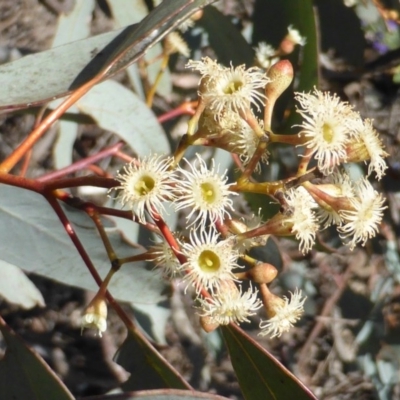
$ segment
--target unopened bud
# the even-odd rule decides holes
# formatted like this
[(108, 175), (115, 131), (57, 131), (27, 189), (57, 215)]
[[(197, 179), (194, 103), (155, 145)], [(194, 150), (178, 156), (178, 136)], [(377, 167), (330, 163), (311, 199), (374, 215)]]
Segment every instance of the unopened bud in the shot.
[(261, 285), (260, 288), (261, 298), (263, 302), (265, 309), (266, 313), (270, 319), (271, 318), (274, 317), (277, 313), (277, 312), (285, 307), (285, 302), (283, 299), (276, 295), (270, 292), (267, 286), (268, 285)]
[(271, 126), (272, 115), (274, 106), (276, 101), (283, 92), (288, 88), (292, 81), (294, 76), (293, 67), (289, 60), (281, 60), (272, 66), (268, 71), (267, 75), (271, 81), (266, 85), (265, 90), (265, 94), (267, 98), (267, 102), (265, 107), (264, 116), (264, 129), (269, 130)]
[(268, 71), (267, 76), (270, 78), (271, 82), (266, 85), (266, 95), (269, 101), (273, 98), (276, 99), (288, 88), (291, 83), (293, 79), (294, 73), (292, 63), (288, 60), (281, 60), (273, 65)]
[(200, 324), (203, 330), (207, 333), (209, 333), (213, 331), (219, 327), (219, 324), (213, 322), (211, 318), (207, 316), (201, 316), (200, 319)]
[(204, 11), (201, 9), (197, 11), (190, 17), (191, 20), (196, 21), (197, 21), (202, 18)]
[(288, 33), (285, 37), (280, 44), (279, 49), (281, 53), (286, 54), (284, 55), (291, 54), (294, 50), (296, 45), (304, 46), (306, 42), (305, 38), (301, 36), (298, 30), (292, 28), (292, 26), (288, 26)]
[(278, 270), (272, 265), (268, 263), (257, 263), (252, 269), (248, 271), (249, 277), (251, 280), (257, 283), (264, 283), (266, 284), (272, 282), (276, 277), (278, 273)]

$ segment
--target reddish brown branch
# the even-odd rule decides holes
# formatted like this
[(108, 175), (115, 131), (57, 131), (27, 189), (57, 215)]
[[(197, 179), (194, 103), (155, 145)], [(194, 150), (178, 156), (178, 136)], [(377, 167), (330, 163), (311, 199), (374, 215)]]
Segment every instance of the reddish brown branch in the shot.
[[(45, 196), (47, 200), (54, 210), (63, 226), (88, 269), (93, 278), (100, 288), (102, 280), (92, 262), (90, 258), (78, 237), (70, 222), (56, 199), (50, 195)], [(123, 310), (108, 291), (106, 293), (106, 297), (109, 302), (128, 329), (135, 329), (134, 323)]]
[(81, 170), (92, 164), (93, 164), (109, 156), (116, 155), (120, 150), (123, 145), (123, 142), (119, 142), (101, 151), (94, 155), (89, 156), (66, 167), (56, 171), (46, 174), (36, 179), (41, 182), (45, 182), (68, 175)]

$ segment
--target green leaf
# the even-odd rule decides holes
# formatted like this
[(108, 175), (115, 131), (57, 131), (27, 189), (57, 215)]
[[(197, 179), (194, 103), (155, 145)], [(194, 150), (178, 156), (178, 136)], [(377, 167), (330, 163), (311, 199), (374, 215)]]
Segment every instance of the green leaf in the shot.
[(94, 87), (76, 103), (76, 107), (83, 113), (91, 116), (101, 128), (114, 132), (122, 139), (140, 156), (145, 156), (152, 153), (165, 154), (170, 154), (170, 147), (165, 133), (151, 109), (134, 93), (117, 82), (110, 80), (102, 83)]
[(0, 363), (0, 399), (24, 399), (47, 400), (51, 399), (64, 400), (75, 399), (55, 374), (41, 358), (40, 356), (26, 346), (22, 340), (8, 327), (2, 318), (0, 318), (0, 330), (3, 335), (7, 348), (4, 356)]
[[(57, 137), (53, 148), (53, 152), (54, 168), (59, 169), (66, 167), (72, 164), (73, 160), (73, 147), (78, 134), (78, 129), (79, 127), (77, 121), (65, 120), (59, 120), (57, 128), (58, 128)], [(75, 106), (70, 107), (70, 112), (78, 112)]]
[(45, 303), (42, 294), (32, 282), (25, 274), (22, 270), (17, 267), (4, 261), (0, 261), (0, 271), (1, 275), (0, 284), (0, 296), (6, 300), (7, 302), (15, 304), (24, 309), (29, 309), (38, 306), (44, 307)]
[(127, 28), (126, 35), (122, 42), (117, 45), (106, 61), (101, 71), (107, 76), (115, 74), (134, 62), (144, 54), (146, 50), (159, 41), (172, 30), (176, 28), (186, 19), (200, 8), (201, 8), (216, 1), (214, 0), (176, 0), (172, 1), (164, 1), (158, 6), (152, 10), (147, 17), (143, 19), (136, 29)]
[(17, 109), (39, 104), (65, 95), (92, 79), (102, 71), (107, 78), (135, 62), (151, 47), (198, 9), (216, 0), (175, 0), (163, 2), (148, 15), (140, 24), (131, 25), (122, 29), (75, 42), (36, 54), (29, 55), (13, 62), (0, 66), (0, 109)]
[[(295, 52), (289, 56), (291, 61), (295, 67), (296, 78), (299, 80), (298, 85), (298, 91), (311, 90), (313, 86), (318, 84), (318, 57), (317, 34), (312, 0), (282, 0), (278, 2), (271, 0), (264, 0), (262, 1), (257, 1), (255, 6), (253, 40), (254, 44), (263, 41), (277, 47), (287, 33), (287, 29), (289, 25), (298, 30), (302, 36), (306, 38), (306, 43), (304, 47), (297, 46)], [(301, 52), (301, 64), (298, 63), (299, 58), (299, 52)], [(300, 69), (296, 68), (298, 64)]]
[(306, 37), (306, 45), (301, 49), (302, 53), (302, 59), (298, 73), (299, 82), (296, 91), (310, 91), (314, 86), (318, 86), (318, 76), (319, 72), (318, 65), (318, 49), (316, 25), (313, 3), (311, 0), (286, 0), (282, 2), (284, 6), (286, 18), (286, 26), (293, 25), (294, 28), (299, 30), (300, 34), (304, 37)]
[(252, 66), (254, 61), (254, 52), (250, 46), (246, 41), (238, 29), (232, 23), (227, 16), (223, 15), (214, 7), (207, 7), (204, 11), (203, 17), (197, 22), (198, 25), (203, 27), (208, 34), (209, 44), (216, 53), (218, 60), (218, 62), (228, 66), (232, 64), (234, 66), (245, 64), (248, 66)]
[(231, 361), (237, 376), (244, 398), (250, 400), (286, 400), (290, 399), (303, 400), (317, 399), (308, 388), (307, 388), (289, 371), (274, 357), (263, 348), (236, 325), (231, 324), (222, 328), (223, 335), (230, 355)]
[(163, 389), (161, 390), (154, 390), (131, 392), (120, 394), (106, 395), (89, 397), (85, 397), (85, 400), (139, 400), (143, 399), (154, 400), (227, 400), (227, 398), (213, 394), (208, 393), (204, 393), (196, 391), (192, 391), (172, 389)]
[[(117, 1), (113, 0), (107, 0), (117, 28), (123, 27), (139, 21), (148, 15), (148, 9), (144, 0), (121, 0)], [(150, 84), (154, 83), (162, 64), (162, 59), (154, 61), (162, 52), (162, 47), (160, 43), (158, 43), (147, 51), (144, 57), (149, 63), (146, 68), (146, 74)], [(172, 89), (172, 84), (170, 71), (168, 67), (166, 67), (157, 86), (157, 93), (165, 97), (171, 95)], [(137, 66), (130, 66), (127, 71), (134, 88), (139, 96), (143, 90), (142, 86), (138, 88), (138, 81), (140, 81), (140, 75)]]
[[(1, 184), (0, 189), (0, 240), (2, 247), (0, 259), (26, 270), (39, 274), (64, 283), (94, 291), (98, 288), (55, 213), (42, 196), (30, 191)], [(134, 303), (152, 304), (163, 300), (167, 297), (165, 293), (166, 286), (160, 275), (151, 270), (147, 270), (144, 262), (124, 265), (112, 279), (109, 287), (110, 291), (117, 299)], [(90, 218), (84, 213), (75, 209), (65, 208), (68, 217), (101, 277), (105, 277), (111, 266), (102, 242)], [(108, 234), (117, 256), (126, 257), (141, 252), (124, 241), (118, 231), (113, 231), (108, 228)]]
[(129, 331), (126, 339), (116, 355), (114, 361), (121, 365), (127, 371), (131, 373), (130, 377), (122, 386), (123, 391), (163, 388), (169, 387), (179, 389), (191, 389), (190, 385), (186, 382), (182, 376), (171, 366), (139, 331)]
[(131, 304), (134, 308), (135, 314), (134, 312), (135, 319), (141, 328), (158, 344), (167, 346), (167, 343), (165, 335), (167, 322), (170, 320), (171, 315), (171, 311), (169, 301), (164, 302), (155, 304)]
[[(287, 29), (289, 25), (298, 30), (302, 36), (306, 38), (306, 43), (304, 47), (297, 46), (294, 52), (287, 57), (293, 64), (295, 73), (296, 91), (310, 91), (314, 86), (318, 86), (318, 76), (319, 72), (318, 63), (318, 56), (317, 33), (314, 9), (312, 0), (283, 0), (278, 2), (273, 0), (256, 1), (254, 16), (254, 21), (253, 40), (254, 44), (263, 41), (277, 47), (287, 33)], [(292, 109), (290, 115), (286, 120), (278, 133), (293, 133), (292, 128), (293, 125), (299, 124), (300, 117), (295, 111), (294, 106), (292, 89), (284, 92), (275, 107), (274, 116), (277, 121), (281, 122), (288, 107)]]
[[(0, 109), (15, 109), (28, 107), (37, 104), (68, 94), (76, 77), (80, 72), (109, 42), (116, 41), (123, 29), (103, 34), (75, 42), (39, 53), (26, 56), (17, 60), (0, 66), (0, 86), (2, 90), (0, 94)], [(89, 80), (94, 75), (88, 73), (85, 80)], [(101, 56), (97, 55), (98, 61), (99, 63)]]
[(86, 38), (90, 36), (90, 25), (95, 4), (94, 0), (77, 0), (72, 11), (66, 15), (67, 14), (61, 14), (58, 20), (58, 25), (52, 44), (52, 48), (68, 43)]

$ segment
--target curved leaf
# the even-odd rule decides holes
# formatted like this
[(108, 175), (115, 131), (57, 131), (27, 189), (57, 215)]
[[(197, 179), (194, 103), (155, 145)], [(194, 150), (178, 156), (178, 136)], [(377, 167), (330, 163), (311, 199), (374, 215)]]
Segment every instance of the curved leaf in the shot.
[(38, 306), (44, 306), (45, 302), (41, 293), (29, 278), (17, 267), (4, 261), (0, 261), (0, 271), (1, 275), (0, 284), (0, 296), (9, 302), (17, 305), (25, 309), (29, 309)]
[[(0, 109), (15, 109), (27, 107), (54, 99), (67, 94), (71, 89), (72, 84), (79, 73), (107, 43), (117, 40), (123, 29), (88, 38), (39, 53), (26, 56), (17, 60), (0, 66), (0, 85), (2, 89), (0, 93)], [(88, 80), (92, 77), (88, 73)]]
[(141, 391), (131, 392), (120, 394), (106, 395), (89, 397), (85, 397), (85, 400), (139, 400), (143, 399), (154, 400), (227, 400), (227, 398), (213, 394), (208, 393), (204, 393), (196, 391), (179, 390), (173, 389), (165, 389), (161, 390), (155, 390)]
[[(107, 0), (117, 28), (138, 22), (148, 14), (148, 9), (144, 0), (116, 0)], [(153, 84), (157, 76), (161, 66), (162, 60), (153, 61), (162, 53), (162, 48), (161, 44), (155, 44), (145, 55), (145, 60), (150, 62), (146, 68), (146, 74), (151, 84)], [(166, 67), (157, 86), (157, 93), (165, 97), (170, 95), (172, 91), (172, 86), (170, 70)], [(136, 93), (144, 99), (145, 98), (138, 68), (133, 65), (128, 67), (127, 72)]]
[(318, 60), (318, 49), (316, 25), (312, 0), (286, 0), (282, 2), (284, 6), (287, 26), (290, 25), (298, 29), (302, 36), (306, 37), (306, 43), (302, 50), (302, 58), (298, 75), (299, 81), (296, 90), (299, 91), (308, 91), (318, 84), (319, 73)]
[[(60, 120), (58, 123), (58, 127), (57, 138), (54, 145), (53, 150), (54, 169), (61, 169), (68, 166), (72, 164), (73, 160), (73, 147), (78, 134), (78, 123), (74, 121), (66, 120)], [(71, 112), (78, 111), (74, 105), (70, 110)]]
[[(98, 288), (53, 210), (40, 195), (27, 190), (0, 184), (0, 240), (2, 247), (0, 259), (28, 271), (34, 272), (67, 284), (91, 290), (96, 291)], [(110, 291), (117, 299), (134, 303), (156, 303), (165, 299), (165, 284), (159, 274), (154, 271), (146, 270), (144, 261), (133, 264), (126, 264), (113, 278), (109, 286)], [(67, 208), (65, 212), (100, 275), (104, 278), (111, 266), (102, 242), (90, 218), (80, 211)], [(136, 254), (140, 251), (134, 248), (124, 241), (119, 232), (111, 232), (107, 233), (117, 255), (124, 258)]]
[(66, 15), (65, 14), (61, 14), (58, 20), (58, 24), (56, 33), (53, 39), (52, 48), (89, 37), (90, 33), (90, 25), (95, 4), (94, 0), (77, 0), (72, 11)]
[(145, 156), (151, 153), (170, 154), (170, 147), (165, 133), (151, 109), (134, 93), (117, 82), (110, 80), (102, 83), (94, 87), (76, 103), (76, 107), (83, 113), (90, 115), (97, 123), (102, 128), (116, 133), (140, 156)]
[(164, 302), (155, 304), (131, 304), (135, 311), (134, 315), (137, 323), (157, 344), (167, 346), (167, 343), (165, 335), (166, 331), (166, 326), (171, 317), (171, 310), (169, 300)]
[(214, 7), (209, 7), (204, 10), (203, 17), (197, 22), (199, 26), (202, 26), (208, 34), (210, 45), (216, 53), (219, 61), (221, 63), (228, 66), (232, 63), (233, 66), (245, 64), (249, 67), (253, 65), (254, 57), (254, 52), (250, 46), (246, 41), (240, 32), (232, 23), (227, 16), (224, 15)]
[[(314, 86), (318, 86), (319, 71), (318, 64), (318, 49), (316, 19), (313, 7), (313, 2), (310, 0), (282, 0), (278, 2), (271, 0), (257, 0), (255, 5), (253, 38), (254, 44), (264, 41), (276, 47), (287, 33), (287, 29), (289, 25), (298, 30), (302, 36), (306, 38), (306, 44), (302, 47), (297, 46), (296, 50), (288, 56), (294, 67), (296, 87), (296, 91), (310, 91)], [(281, 121), (288, 107), (292, 107), (290, 115), (286, 120), (283, 127), (280, 127), (282, 132), (290, 132), (292, 125), (299, 124), (300, 116), (295, 112), (293, 105), (293, 94), (289, 89), (281, 97), (277, 103), (274, 114), (276, 120)]]
[(121, 365), (127, 371), (131, 373), (130, 378), (122, 385), (123, 391), (163, 388), (169, 387), (180, 389), (191, 389), (190, 385), (184, 379), (162, 356), (139, 331), (134, 331), (130, 330), (126, 339), (116, 355), (114, 361)]
[(104, 68), (100, 70), (106, 77), (115, 74), (134, 62), (144, 54), (146, 50), (151, 47), (160, 40), (173, 29), (177, 27), (187, 18), (201, 8), (216, 1), (217, 0), (176, 0), (172, 1), (164, 1), (150, 12), (142, 21), (135, 30), (127, 30), (124, 40), (118, 45), (105, 63)]
[(264, 349), (236, 325), (232, 325), (222, 327), (223, 335), (228, 348), (232, 364), (234, 368), (244, 397), (249, 400), (286, 400), (290, 399), (303, 400), (317, 400), (310, 390), (306, 387), (289, 371), (275, 358)]
[(73, 400), (74, 398), (57, 376), (40, 357), (40, 356), (26, 346), (22, 340), (9, 328), (0, 316), (0, 330), (3, 336), (7, 346), (5, 355), (0, 362), (0, 399), (24, 399), (47, 400), (51, 399), (64, 400)]
[(81, 86), (100, 74), (107, 78), (135, 62), (151, 47), (198, 9), (216, 0), (175, 0), (163, 2), (157, 7), (139, 24), (131, 25), (122, 29), (72, 43), (39, 53), (27, 56), (13, 62), (0, 66), (0, 109), (15, 109), (27, 107), (60, 97)]

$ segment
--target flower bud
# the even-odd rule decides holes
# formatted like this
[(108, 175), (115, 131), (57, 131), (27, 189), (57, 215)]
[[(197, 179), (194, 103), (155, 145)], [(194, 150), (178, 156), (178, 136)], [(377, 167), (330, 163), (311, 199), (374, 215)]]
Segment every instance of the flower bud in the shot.
[(107, 327), (107, 306), (106, 302), (102, 296), (96, 295), (87, 307), (83, 314), (81, 324), (82, 330), (86, 328), (90, 328), (97, 329), (100, 337), (102, 337), (102, 333), (106, 331)]
[(278, 270), (272, 265), (268, 263), (257, 263), (252, 269), (248, 271), (249, 278), (253, 281), (257, 283), (264, 283), (266, 284), (272, 282), (276, 277), (278, 273)]
[(283, 54), (291, 54), (294, 50), (296, 45), (304, 46), (306, 43), (306, 39), (300, 35), (299, 31), (295, 29), (293, 29), (291, 25), (288, 28), (288, 33), (285, 37), (280, 44), (279, 49)]
[(208, 316), (201, 316), (200, 319), (200, 324), (203, 330), (207, 333), (209, 333), (213, 331), (219, 327), (219, 324), (213, 322), (212, 318)]
[(285, 307), (285, 300), (276, 295), (271, 292), (270, 291), (267, 285), (262, 285), (261, 288), (261, 292), (260, 290), (262, 300), (268, 317), (270, 318), (274, 317), (281, 308)]
[(267, 76), (271, 79), (270, 83), (266, 87), (266, 95), (271, 102), (271, 98), (277, 99), (289, 86), (293, 79), (294, 73), (292, 63), (288, 60), (281, 60), (273, 65), (268, 71)]
[(270, 130), (273, 111), (274, 106), (276, 101), (283, 92), (288, 88), (291, 83), (293, 79), (294, 74), (292, 65), (289, 60), (281, 60), (269, 68), (267, 75), (271, 81), (266, 85), (265, 89), (265, 93), (267, 100), (264, 112), (264, 126), (266, 130)]

